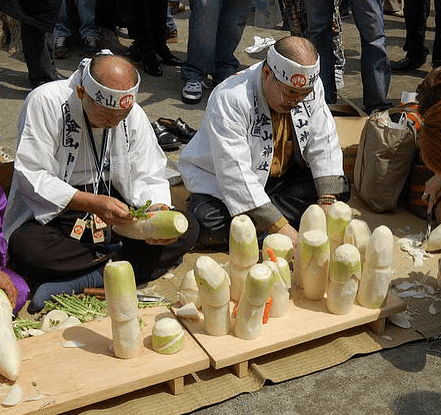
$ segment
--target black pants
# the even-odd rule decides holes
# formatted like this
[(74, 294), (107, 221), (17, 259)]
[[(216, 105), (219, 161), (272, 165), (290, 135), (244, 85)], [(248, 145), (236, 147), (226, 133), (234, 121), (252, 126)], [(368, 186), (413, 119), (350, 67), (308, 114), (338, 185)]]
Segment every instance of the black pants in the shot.
[[(300, 220), (305, 210), (312, 204), (317, 203), (317, 195), (312, 175), (310, 169), (296, 170), (292, 170), (280, 178), (270, 178), (265, 186), (265, 190), (272, 202), (295, 229), (299, 228)], [(190, 198), (190, 212), (197, 220), (200, 226), (199, 239), (200, 243), (205, 246), (213, 249), (224, 250), (228, 250), (230, 224), (232, 219), (225, 204), (220, 200), (210, 195), (204, 194), (193, 194)], [(349, 200), (350, 192), (339, 195), (339, 199), (345, 202)], [(260, 243), (267, 234), (266, 232), (258, 233)]]
[(133, 3), (135, 12), (131, 17), (128, 26), (129, 37), (135, 40), (138, 46), (142, 58), (145, 60), (155, 57), (155, 53), (160, 53), (167, 49), (166, 40), (166, 30), (167, 8), (168, 4), (167, 0), (132, 0), (128, 3)]
[(424, 61), (429, 53), (429, 50), (425, 42), (426, 28), (426, 24), (430, 9), (430, 0), (404, 0), (404, 10), (406, 30), (406, 37), (405, 44), (403, 48), (407, 53), (407, 56), (413, 61)]
[(33, 89), (43, 83), (52, 81), (58, 79), (58, 73), (56, 69), (54, 58), (54, 32), (45, 32), (38, 28), (24, 24), (21, 24), (21, 38), (24, 56), (28, 70), (29, 81)]
[(31, 280), (41, 283), (55, 280), (75, 278), (93, 270), (101, 268), (109, 259), (129, 261), (134, 269), (137, 283), (149, 281), (158, 269), (166, 269), (178, 264), (184, 254), (192, 249), (197, 241), (199, 227), (194, 218), (187, 214), (189, 222), (189, 228), (186, 233), (179, 238), (177, 242), (167, 246), (158, 246), (148, 245), (143, 241), (126, 238), (113, 234), (110, 242), (94, 244), (91, 238), (91, 231), (87, 228), (80, 242), (66, 235), (66, 230), (59, 220), (55, 220), (46, 225), (42, 225), (33, 220), (26, 223), (20, 227), (10, 236), (8, 248), (11, 263), (15, 270)]

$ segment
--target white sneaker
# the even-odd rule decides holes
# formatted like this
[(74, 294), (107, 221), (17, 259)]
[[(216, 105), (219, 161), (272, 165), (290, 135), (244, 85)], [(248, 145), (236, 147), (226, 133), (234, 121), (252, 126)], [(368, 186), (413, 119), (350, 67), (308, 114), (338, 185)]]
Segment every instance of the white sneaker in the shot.
[(344, 82), (343, 74), (343, 70), (341, 69), (335, 69), (335, 79), (336, 89), (339, 90), (343, 89), (345, 85)]
[(192, 79), (187, 81), (182, 91), (182, 101), (187, 104), (196, 104), (200, 102), (202, 96), (203, 80), (198, 80)]

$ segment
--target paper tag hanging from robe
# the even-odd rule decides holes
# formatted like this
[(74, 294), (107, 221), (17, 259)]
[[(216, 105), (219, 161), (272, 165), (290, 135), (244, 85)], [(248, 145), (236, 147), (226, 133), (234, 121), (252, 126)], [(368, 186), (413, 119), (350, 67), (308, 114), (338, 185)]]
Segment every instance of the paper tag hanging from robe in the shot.
[(100, 217), (95, 214), (94, 213), (93, 218), (96, 230), (97, 229), (102, 229), (106, 227), (107, 225)]
[(93, 242), (95, 243), (99, 243), (104, 242), (105, 239), (104, 234), (104, 230), (102, 229), (96, 229), (96, 227), (92, 227), (92, 232)]
[(87, 223), (85, 220), (81, 219), (77, 219), (72, 229), (70, 236), (75, 239), (80, 240), (84, 232), (87, 225)]

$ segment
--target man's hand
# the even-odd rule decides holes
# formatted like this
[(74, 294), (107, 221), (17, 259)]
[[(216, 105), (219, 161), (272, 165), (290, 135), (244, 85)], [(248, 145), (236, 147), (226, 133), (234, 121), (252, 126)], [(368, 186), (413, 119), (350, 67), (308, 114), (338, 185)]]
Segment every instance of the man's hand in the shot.
[(123, 225), (132, 220), (134, 220), (129, 213), (129, 209), (126, 204), (113, 197), (104, 195), (96, 195), (92, 193), (77, 191), (68, 205), (69, 208), (86, 212), (94, 213), (108, 225)]
[(428, 207), (427, 211), (430, 213), (434, 205), (440, 197), (441, 189), (441, 176), (437, 174), (433, 175), (425, 184), (425, 190), (423, 194), (422, 199), (428, 201)]
[(282, 234), (289, 236), (293, 244), (294, 250), (296, 250), (297, 244), (298, 232), (289, 224), (287, 224), (285, 225), (276, 232)]

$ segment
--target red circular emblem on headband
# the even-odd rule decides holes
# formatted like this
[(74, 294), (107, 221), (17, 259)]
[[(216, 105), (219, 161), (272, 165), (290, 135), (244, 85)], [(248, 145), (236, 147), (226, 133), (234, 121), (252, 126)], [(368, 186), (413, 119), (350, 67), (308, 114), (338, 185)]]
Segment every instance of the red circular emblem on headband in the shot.
[(302, 74), (294, 74), (290, 79), (290, 81), (294, 87), (303, 87), (306, 85), (307, 81), (306, 77)]
[(132, 107), (134, 102), (134, 96), (131, 94), (129, 94), (124, 96), (120, 99), (120, 103), (119, 104), (122, 109), (126, 109)]

